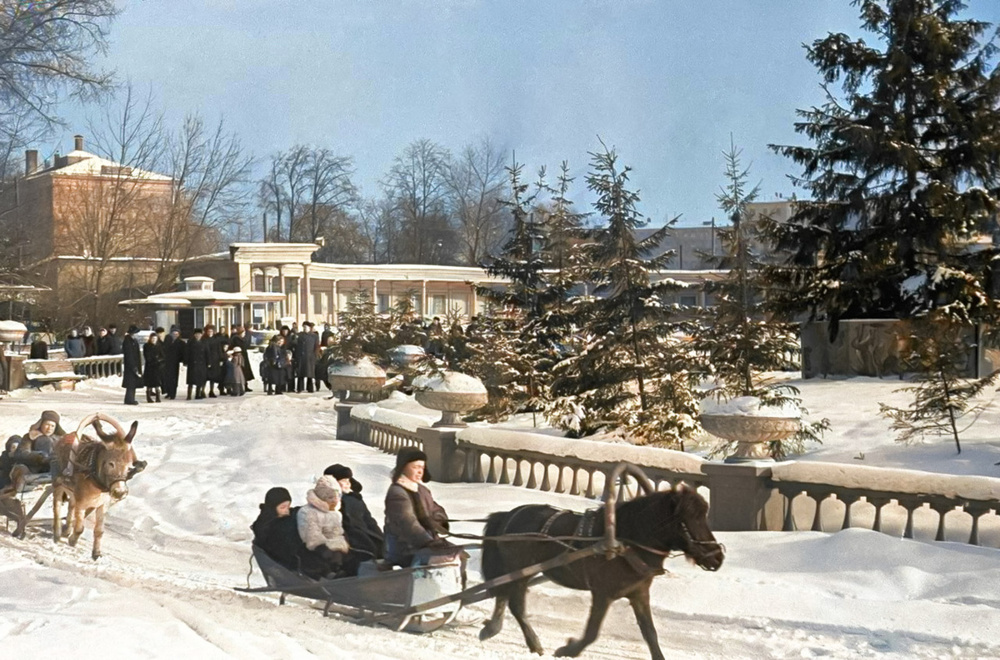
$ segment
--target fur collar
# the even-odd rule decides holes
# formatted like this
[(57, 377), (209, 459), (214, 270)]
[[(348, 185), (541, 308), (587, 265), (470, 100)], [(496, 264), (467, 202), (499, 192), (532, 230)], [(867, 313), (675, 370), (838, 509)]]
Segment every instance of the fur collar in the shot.
[(411, 492), (415, 493), (419, 491), (420, 484), (411, 480), (404, 475), (401, 475), (397, 478), (396, 483), (405, 489)]
[(335, 507), (331, 508), (330, 504), (316, 495), (314, 489), (310, 489), (307, 493), (306, 498), (309, 505), (321, 511), (326, 512), (335, 511), (339, 510), (340, 506), (339, 502)]

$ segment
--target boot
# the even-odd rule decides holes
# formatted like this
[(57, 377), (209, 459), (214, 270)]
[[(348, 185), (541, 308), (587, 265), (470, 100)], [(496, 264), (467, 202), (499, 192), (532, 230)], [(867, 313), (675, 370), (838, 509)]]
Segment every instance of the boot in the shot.
[(204, 387), (203, 386), (197, 388), (196, 399), (200, 400), (206, 398)]
[(152, 391), (151, 388), (146, 388), (146, 399), (147, 403), (153, 403)]
[(155, 388), (155, 400), (157, 403), (161, 403), (161, 393), (159, 388)]
[(211, 398), (217, 398), (214, 389), (214, 383), (210, 385), (209, 390), (208, 397)]
[(192, 398), (193, 386), (189, 385), (187, 391), (187, 400), (192, 400)]

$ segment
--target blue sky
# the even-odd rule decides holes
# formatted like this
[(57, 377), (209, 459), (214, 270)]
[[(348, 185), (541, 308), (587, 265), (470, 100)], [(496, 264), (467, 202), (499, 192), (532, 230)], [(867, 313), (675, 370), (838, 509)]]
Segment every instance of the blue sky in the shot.
[[(698, 224), (720, 215), (714, 196), (722, 183), (723, 157), (732, 133), (766, 199), (794, 190), (786, 178), (795, 165), (767, 151), (766, 144), (802, 142), (792, 129), (796, 110), (821, 101), (818, 74), (805, 59), (802, 45), (835, 30), (860, 35), (856, 11), (847, 0), (492, 0), (129, 0), (113, 29), (108, 65), (141, 88), (150, 87), (171, 123), (196, 110), (211, 121), (221, 116), (255, 154), (263, 158), (302, 141), (354, 156), (357, 182), (371, 196), (396, 155), (412, 140), (426, 137), (454, 150), (487, 135), (532, 170), (545, 164), (553, 174), (565, 158), (576, 176), (577, 199), (587, 200), (583, 181), (589, 152), (599, 148), (598, 134), (634, 168), (633, 183), (642, 191), (642, 210), (656, 226), (668, 216), (682, 214), (681, 224)], [(1000, 1), (970, 0), (970, 15), (1000, 23)], [(86, 128), (75, 112), (70, 126), (51, 147), (71, 148), (73, 134)]]

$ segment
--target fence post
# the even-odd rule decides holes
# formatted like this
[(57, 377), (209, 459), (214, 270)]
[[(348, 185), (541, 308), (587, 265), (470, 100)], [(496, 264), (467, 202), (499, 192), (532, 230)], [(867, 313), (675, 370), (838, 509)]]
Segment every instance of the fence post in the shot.
[(771, 465), (756, 463), (741, 464), (707, 463), (701, 468), (709, 478), (710, 498), (711, 504), (709, 521), (713, 531), (782, 531), (784, 519), (784, 499), (776, 488), (769, 485)]
[(417, 427), (417, 435), (422, 443), (424, 452), (427, 456), (427, 468), (433, 480), (444, 483), (453, 483), (462, 481), (465, 463), (465, 451), (458, 449), (456, 436), (458, 431), (454, 428), (441, 427), (437, 428), (425, 427)]
[(362, 440), (358, 436), (358, 426), (351, 417), (351, 412), (356, 403), (346, 403), (336, 402), (335, 409), (337, 413), (337, 425), (335, 437), (340, 440), (359, 442)]

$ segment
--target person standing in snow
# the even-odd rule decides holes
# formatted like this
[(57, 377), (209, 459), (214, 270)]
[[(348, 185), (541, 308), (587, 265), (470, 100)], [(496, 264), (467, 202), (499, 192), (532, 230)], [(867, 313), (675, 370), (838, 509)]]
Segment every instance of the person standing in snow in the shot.
[(317, 356), (319, 352), (319, 338), (314, 329), (314, 324), (306, 320), (294, 346), (294, 360), (296, 372), (296, 381), (295, 392), (301, 392), (305, 389), (309, 393), (314, 393), (315, 376)]
[(194, 328), (192, 338), (186, 342), (185, 361), (187, 368), (187, 400), (191, 400), (193, 390), (197, 399), (205, 399), (205, 385), (208, 379), (208, 350), (202, 338), (203, 332), (201, 328)]
[(163, 342), (165, 360), (163, 376), (163, 394), (169, 399), (175, 399), (179, 380), (179, 369), (184, 360), (186, 344), (181, 338), (178, 326), (173, 325)]
[(154, 332), (150, 334), (143, 348), (144, 367), (143, 372), (143, 383), (146, 388), (146, 397), (147, 403), (157, 402), (161, 402), (161, 387), (163, 386), (164, 378), (166, 357), (158, 335)]
[(126, 391), (124, 403), (128, 405), (138, 405), (135, 396), (136, 389), (143, 386), (144, 382), (141, 372), (140, 350), (139, 345), (134, 335), (140, 331), (137, 326), (131, 325), (122, 341), (123, 369), (122, 386)]
[(65, 351), (68, 358), (80, 358), (85, 357), (86, 349), (83, 339), (78, 334), (77, 329), (71, 329), (65, 343)]
[(344, 533), (341, 509), (341, 492), (337, 480), (327, 474), (317, 480), (315, 487), (307, 492), (307, 504), (298, 510), (297, 519), (299, 534), (309, 553), (302, 557), (301, 569), (304, 574), (315, 579), (330, 578), (350, 573), (355, 574), (357, 568), (348, 566), (348, 552), (350, 548)]

